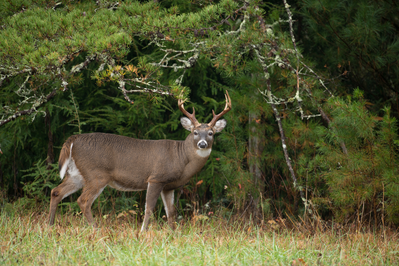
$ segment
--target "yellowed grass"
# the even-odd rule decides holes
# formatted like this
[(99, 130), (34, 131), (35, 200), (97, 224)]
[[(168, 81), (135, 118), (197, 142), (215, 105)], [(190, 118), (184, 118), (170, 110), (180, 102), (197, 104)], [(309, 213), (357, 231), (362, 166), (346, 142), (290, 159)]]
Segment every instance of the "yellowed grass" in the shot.
[(153, 222), (150, 231), (141, 234), (137, 225), (126, 217), (119, 219), (108, 219), (100, 221), (101, 229), (94, 229), (88, 226), (81, 217), (68, 216), (60, 220), (52, 227), (47, 226), (47, 217), (45, 213), (35, 213), (26, 216), (14, 217), (4, 214), (0, 214), (0, 265), (35, 265), (132, 265), (138, 264), (151, 265), (399, 265), (399, 241), (398, 233), (394, 231), (387, 231), (383, 233), (330, 231), (311, 233), (296, 229), (292, 230), (277, 228), (267, 223), (262, 227), (237, 222), (231, 223), (222, 219), (215, 218), (202, 222), (180, 224), (176, 230), (172, 232), (163, 222)]

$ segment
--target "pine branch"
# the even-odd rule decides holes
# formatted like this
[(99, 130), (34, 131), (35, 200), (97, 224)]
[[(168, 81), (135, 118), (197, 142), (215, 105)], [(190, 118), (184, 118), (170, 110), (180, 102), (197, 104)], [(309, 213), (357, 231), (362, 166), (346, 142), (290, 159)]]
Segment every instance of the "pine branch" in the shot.
[(24, 111), (17, 111), (12, 115), (5, 119), (3, 117), (0, 121), (0, 127), (17, 118), (21, 116), (28, 115), (37, 112), (37, 108), (41, 106), (47, 102), (55, 96), (57, 92), (58, 88), (57, 88), (47, 95), (47, 96), (39, 98), (35, 103), (32, 108), (23, 110)]

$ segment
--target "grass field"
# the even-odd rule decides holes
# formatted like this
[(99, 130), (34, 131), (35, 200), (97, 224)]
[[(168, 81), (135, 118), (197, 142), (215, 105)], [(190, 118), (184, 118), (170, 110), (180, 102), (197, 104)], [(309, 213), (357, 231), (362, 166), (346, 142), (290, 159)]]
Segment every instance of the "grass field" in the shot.
[(375, 233), (363, 233), (329, 229), (328, 231), (311, 233), (300, 229), (287, 229), (275, 224), (267, 224), (261, 227), (236, 222), (232, 223), (215, 217), (203, 222), (193, 222), (181, 223), (175, 231), (171, 231), (162, 221), (152, 222), (152, 227), (147, 233), (139, 233), (139, 227), (133, 219), (112, 217), (100, 221), (101, 228), (96, 230), (88, 226), (83, 218), (74, 216), (59, 215), (55, 226), (51, 227), (47, 226), (47, 217), (45, 212), (34, 212), (21, 216), (7, 214), (3, 212), (0, 216), (0, 265), (164, 265), (399, 265), (399, 237), (397, 232), (391, 231)]

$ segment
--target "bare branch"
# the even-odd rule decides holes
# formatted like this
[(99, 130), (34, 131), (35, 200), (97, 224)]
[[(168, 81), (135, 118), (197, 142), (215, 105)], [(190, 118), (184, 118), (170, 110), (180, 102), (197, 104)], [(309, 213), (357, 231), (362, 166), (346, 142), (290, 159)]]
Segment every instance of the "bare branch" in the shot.
[(12, 115), (5, 119), (3, 117), (0, 121), (0, 127), (9, 122), (16, 119), (17, 118), (24, 115), (29, 115), (33, 113), (37, 112), (37, 108), (43, 105), (44, 104), (56, 95), (58, 88), (57, 88), (47, 95), (47, 96), (39, 98), (35, 103), (32, 108), (16, 112)]
[(25, 68), (21, 70), (20, 70), (17, 68), (16, 68), (13, 70), (9, 68), (3, 67), (5, 66), (0, 66), (0, 88), (2, 85), (2, 83), (5, 79), (10, 78), (14, 76), (17, 76), (21, 74), (27, 73), (31, 74), (32, 70), (32, 68)]
[[(267, 87), (266, 92), (260, 92), (266, 97), (270, 104), (272, 108), (279, 129), (283, 151), (287, 166), (291, 175), (292, 180), (295, 187), (297, 186), (297, 179), (294, 171), (292, 165), (291, 160), (289, 156), (287, 147), (286, 143), (286, 139), (284, 131), (282, 124), (280, 115), (275, 103), (273, 102), (271, 85), (270, 78), (270, 74), (269, 74), (267, 66), (263, 60), (258, 56), (257, 56), (259, 63), (261, 64), (263, 68), (264, 76), (266, 80)], [(303, 191), (299, 190), (301, 198), (304, 199)], [(259, 55), (259, 50), (258, 52), (256, 48), (254, 52), (258, 55)]]

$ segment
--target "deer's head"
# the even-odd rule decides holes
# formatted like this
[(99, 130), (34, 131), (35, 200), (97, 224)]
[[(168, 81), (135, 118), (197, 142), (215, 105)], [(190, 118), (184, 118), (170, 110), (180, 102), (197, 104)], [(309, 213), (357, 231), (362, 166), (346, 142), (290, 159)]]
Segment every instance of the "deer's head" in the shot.
[[(193, 134), (194, 144), (195, 148), (199, 150), (209, 150), (208, 156), (214, 140), (214, 134), (223, 130), (227, 123), (225, 119), (219, 119), (226, 113), (232, 109), (231, 100), (227, 91), (226, 92), (226, 103), (225, 107), (223, 111), (217, 115), (212, 111), (213, 115), (213, 119), (208, 123), (199, 123), (195, 117), (195, 110), (193, 107), (193, 113), (191, 114), (184, 109), (184, 101), (180, 100), (180, 98), (178, 102), (179, 108), (186, 117), (180, 118), (182, 126)], [(202, 154), (206, 154), (206, 152)]]

